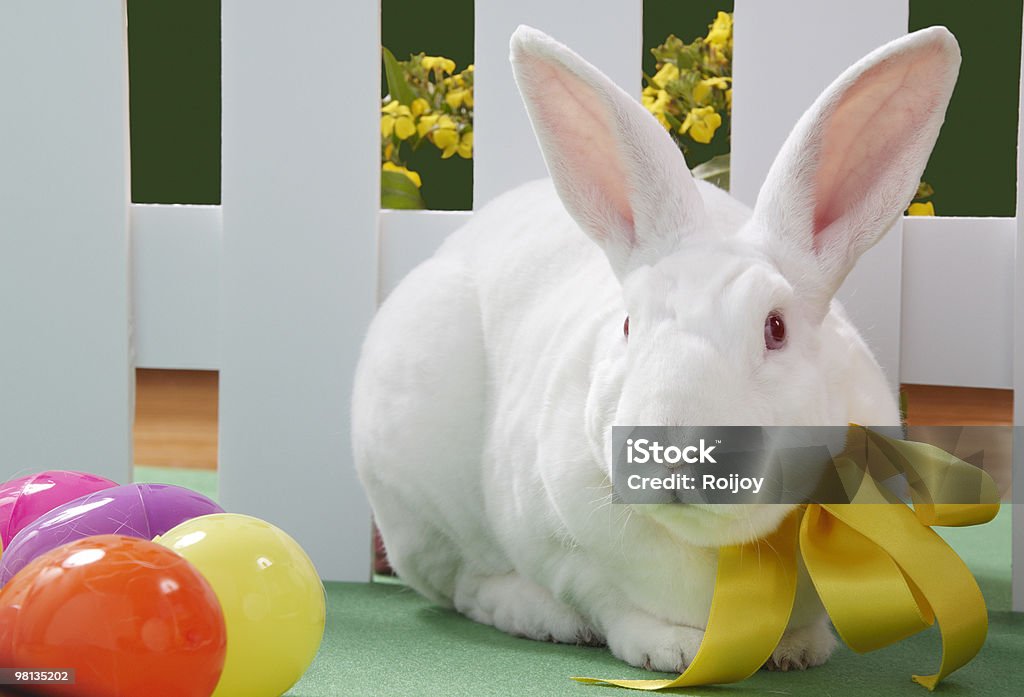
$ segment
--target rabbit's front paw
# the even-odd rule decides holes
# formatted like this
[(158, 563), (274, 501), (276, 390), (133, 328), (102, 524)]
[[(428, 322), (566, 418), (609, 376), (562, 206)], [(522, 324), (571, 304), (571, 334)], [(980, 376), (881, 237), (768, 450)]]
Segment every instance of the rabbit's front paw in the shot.
[(658, 672), (683, 672), (698, 650), (704, 634), (703, 630), (685, 626), (673, 625), (641, 612), (637, 612), (622, 618), (609, 628), (607, 642), (610, 649), (615, 656), (635, 666)]
[(836, 644), (836, 640), (826, 622), (822, 621), (802, 628), (787, 630), (772, 655), (764, 665), (765, 670), (776, 671), (802, 670), (823, 664), (828, 660)]
[(458, 611), (480, 623), (491, 625), (510, 634), (543, 641), (600, 646), (603, 642), (576, 611), (553, 597), (550, 591), (527, 578), (518, 574), (482, 575), (465, 572), (457, 578), (454, 604)]

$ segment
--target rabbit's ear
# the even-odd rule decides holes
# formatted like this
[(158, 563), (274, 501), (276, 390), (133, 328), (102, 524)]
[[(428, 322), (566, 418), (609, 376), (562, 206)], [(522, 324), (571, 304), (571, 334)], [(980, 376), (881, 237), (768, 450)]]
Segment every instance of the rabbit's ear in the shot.
[(673, 250), (681, 235), (706, 227), (702, 200), (682, 155), (672, 139), (646, 109), (581, 57), (540, 31), (521, 25), (511, 37), (511, 59), (515, 76), (556, 189), (568, 211), (586, 233), (602, 247), (620, 279), (633, 269), (656, 261)]
[(805, 297), (825, 314), (832, 297), (860, 255), (877, 242), (912, 200), (943, 121), (959, 70), (960, 56), (957, 40), (943, 27), (933, 27), (904, 36), (872, 52), (850, 68), (828, 87), (799, 121), (771, 167), (755, 206), (755, 228), (766, 234), (782, 271)]

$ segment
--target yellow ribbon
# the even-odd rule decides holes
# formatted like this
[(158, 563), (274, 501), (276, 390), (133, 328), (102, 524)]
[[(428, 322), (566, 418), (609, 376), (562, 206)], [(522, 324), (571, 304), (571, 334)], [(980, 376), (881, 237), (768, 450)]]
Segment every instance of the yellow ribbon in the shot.
[[(890, 439), (862, 427), (850, 426), (846, 450), (834, 461), (853, 504), (811, 504), (796, 511), (766, 538), (720, 550), (716, 582), (707, 628), (698, 652), (685, 672), (671, 680), (616, 680), (576, 677), (579, 682), (646, 690), (735, 682), (748, 678), (768, 660), (786, 629), (795, 599), (798, 551), (836, 630), (845, 643), (860, 654), (887, 646), (939, 622), (943, 649), (937, 673), (912, 678), (931, 691), (944, 678), (970, 661), (983, 645), (987, 631), (987, 608), (974, 578), (962, 560), (929, 526), (963, 526), (989, 522), (999, 510), (995, 484), (985, 472), (931, 445)], [(907, 476), (914, 508), (904, 505), (875, 483), (899, 472)], [(962, 497), (966, 490), (980, 503), (948, 504), (934, 502)]]

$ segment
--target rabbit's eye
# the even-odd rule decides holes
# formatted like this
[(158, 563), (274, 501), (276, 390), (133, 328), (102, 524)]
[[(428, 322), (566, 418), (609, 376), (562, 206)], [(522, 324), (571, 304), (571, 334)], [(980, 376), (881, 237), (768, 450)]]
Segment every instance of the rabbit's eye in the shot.
[(786, 338), (786, 327), (782, 316), (778, 311), (773, 311), (767, 316), (764, 326), (764, 339), (767, 350), (775, 350), (780, 349), (784, 346)]
[(629, 333), (629, 319), (628, 315), (625, 319), (623, 326), (623, 333), (625, 338), (628, 339)]

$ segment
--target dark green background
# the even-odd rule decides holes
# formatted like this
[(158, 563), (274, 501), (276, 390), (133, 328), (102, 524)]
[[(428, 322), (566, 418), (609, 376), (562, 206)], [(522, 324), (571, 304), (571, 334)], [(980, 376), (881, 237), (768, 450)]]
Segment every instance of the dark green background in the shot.
[(128, 0), (128, 21), (131, 135), (132, 198), (135, 202), (211, 204), (220, 202), (220, 0), (176, 0), (172, 2), (155, 2), (151, 0)]
[[(218, 203), (220, 198), (220, 109), (219, 0), (177, 0), (173, 3), (148, 0), (128, 0), (131, 93), (132, 191), (136, 203)], [(935, 203), (938, 214), (1014, 216), (1016, 173), (1016, 126), (1018, 97), (1022, 0), (911, 0), (910, 30), (943, 23), (958, 36), (965, 60), (945, 126), (925, 176), (936, 189)], [(473, 59), (473, 0), (450, 0), (438, 6), (411, 0), (383, 0), (383, 41), (400, 59), (418, 51), (451, 57), (461, 68)], [(703, 33), (718, 9), (732, 10), (732, 2), (717, 0), (646, 0), (644, 4), (644, 49), (658, 44), (671, 32), (686, 40)], [(409, 163), (424, 176), (423, 192), (431, 207), (443, 209), (470, 208), (472, 164), (456, 157), (443, 162), (426, 148)], [(791, 75), (780, 76), (780, 98), (785, 98), (784, 82), (799, 79), (799, 65)], [(649, 55), (645, 55), (645, 71), (654, 68)]]
[(914, 30), (933, 25), (945, 25), (956, 35), (961, 47), (963, 61), (959, 78), (941, 135), (924, 176), (935, 189), (934, 203), (938, 214), (964, 216), (1015, 216), (1017, 127), (1021, 38), (1022, 0), (917, 0), (911, 2), (909, 28)]

